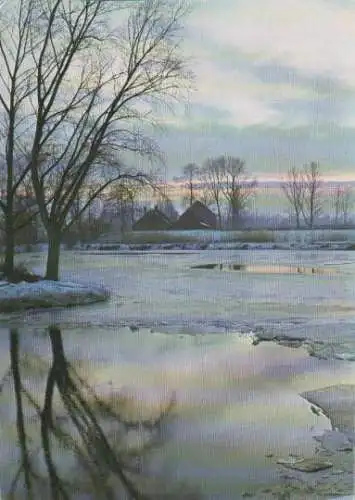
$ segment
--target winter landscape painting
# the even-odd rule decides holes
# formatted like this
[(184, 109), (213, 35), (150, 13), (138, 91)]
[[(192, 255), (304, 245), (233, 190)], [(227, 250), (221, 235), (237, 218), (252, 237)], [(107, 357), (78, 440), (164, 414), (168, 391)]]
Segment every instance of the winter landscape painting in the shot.
[(352, 48), (355, 37), (355, 4), (347, 0), (2, 0), (0, 10), (0, 498), (11, 500), (127, 500), (354, 499), (355, 387), (355, 149), (354, 145), (355, 61)]

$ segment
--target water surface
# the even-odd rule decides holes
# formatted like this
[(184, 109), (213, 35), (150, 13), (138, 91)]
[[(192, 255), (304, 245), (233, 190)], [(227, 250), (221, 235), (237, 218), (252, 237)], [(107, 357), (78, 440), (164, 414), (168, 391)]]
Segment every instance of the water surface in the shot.
[[(355, 266), (350, 253), (233, 252), (206, 251), (200, 254), (109, 255), (63, 253), (63, 278), (102, 284), (112, 291), (109, 303), (76, 308), (29, 312), (0, 316), (1, 366), (8, 366), (7, 324), (20, 328), (22, 348), (45, 358), (50, 353), (44, 330), (50, 324), (57, 323), (62, 328), (65, 350), (70, 359), (85, 361), (83, 370), (93, 385), (104, 394), (113, 388), (124, 393), (132, 402), (130, 411), (143, 415), (154, 415), (175, 391), (177, 404), (175, 418), (166, 429), (166, 445), (154, 453), (151, 468), (156, 476), (187, 480), (198, 487), (209, 498), (241, 498), (242, 492), (279, 482), (282, 472), (275, 459), (293, 454), (313, 455), (316, 444), (313, 436), (331, 427), (327, 418), (314, 415), (298, 393), (338, 383), (354, 383), (353, 363), (311, 358), (304, 348), (292, 349), (270, 343), (253, 346), (250, 333), (260, 329), (337, 343), (348, 352), (355, 352), (354, 323)], [(225, 265), (240, 265), (258, 272), (220, 272), (190, 267), (212, 262)], [(26, 257), (36, 272), (43, 271), (44, 255)], [(319, 269), (319, 273), (273, 272), (298, 268)], [(36, 392), (45, 390), (37, 376)], [(11, 412), (4, 412), (11, 421)]]

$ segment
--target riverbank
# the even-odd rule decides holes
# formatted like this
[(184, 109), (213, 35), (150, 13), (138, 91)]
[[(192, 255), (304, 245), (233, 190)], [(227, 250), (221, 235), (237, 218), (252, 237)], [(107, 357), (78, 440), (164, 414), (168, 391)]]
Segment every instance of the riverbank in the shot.
[(321, 250), (350, 251), (355, 251), (355, 245), (346, 241), (342, 242), (334, 242), (296, 243), (254, 242), (213, 242), (197, 241), (199, 242), (175, 243), (139, 243), (131, 244), (115, 243), (99, 244), (95, 243), (83, 245), (77, 245), (72, 251), (96, 253), (94, 252), (133, 252), (166, 251), (194, 251), (217, 250), (241, 250), (245, 251), (258, 250), (268, 250), (317, 251)]

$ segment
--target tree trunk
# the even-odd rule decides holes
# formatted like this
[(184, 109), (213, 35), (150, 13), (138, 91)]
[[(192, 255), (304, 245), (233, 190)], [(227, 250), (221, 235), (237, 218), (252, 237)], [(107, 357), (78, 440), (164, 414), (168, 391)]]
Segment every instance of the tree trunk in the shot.
[(12, 206), (9, 211), (6, 215), (5, 232), (5, 251), (4, 272), (5, 276), (10, 280), (12, 279), (14, 268), (15, 241), (15, 234), (13, 221)]
[(232, 207), (232, 229), (234, 230), (239, 229), (240, 221), (240, 217), (239, 208), (237, 207)]
[(297, 210), (296, 212), (296, 228), (299, 229), (300, 229), (301, 225), (300, 220), (300, 214)]
[(217, 211), (218, 228), (220, 231), (222, 228), (222, 220), (221, 211), (220, 207), (219, 200), (214, 200), (216, 201)]
[(48, 250), (47, 257), (46, 272), (45, 279), (57, 281), (59, 278), (59, 267), (60, 251), (61, 239), (62, 235), (60, 230), (54, 230), (48, 232)]

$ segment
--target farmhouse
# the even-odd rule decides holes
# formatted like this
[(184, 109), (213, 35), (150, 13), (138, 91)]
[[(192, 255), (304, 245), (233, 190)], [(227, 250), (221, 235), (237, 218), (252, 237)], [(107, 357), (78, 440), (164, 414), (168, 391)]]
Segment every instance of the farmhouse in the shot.
[(171, 225), (170, 219), (161, 211), (156, 207), (155, 208), (146, 212), (131, 228), (135, 231), (156, 231), (169, 229)]
[(199, 201), (195, 201), (180, 217), (175, 223), (173, 223), (170, 229), (175, 230), (184, 230), (207, 229), (217, 229), (217, 219), (215, 214), (205, 205)]

